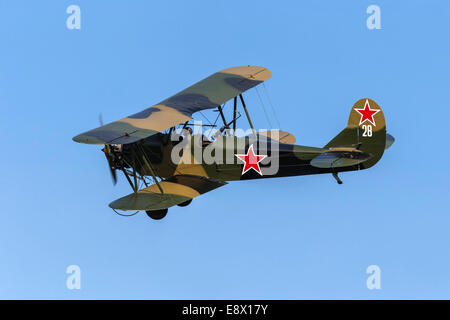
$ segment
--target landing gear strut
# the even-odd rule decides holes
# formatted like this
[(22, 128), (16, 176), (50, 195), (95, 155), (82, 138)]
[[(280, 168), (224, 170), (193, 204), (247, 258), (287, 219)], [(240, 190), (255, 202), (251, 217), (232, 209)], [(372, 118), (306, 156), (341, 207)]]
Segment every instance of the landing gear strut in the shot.
[(162, 209), (160, 210), (150, 210), (146, 211), (147, 215), (151, 218), (155, 220), (159, 220), (164, 218), (166, 215), (168, 211), (168, 209)]

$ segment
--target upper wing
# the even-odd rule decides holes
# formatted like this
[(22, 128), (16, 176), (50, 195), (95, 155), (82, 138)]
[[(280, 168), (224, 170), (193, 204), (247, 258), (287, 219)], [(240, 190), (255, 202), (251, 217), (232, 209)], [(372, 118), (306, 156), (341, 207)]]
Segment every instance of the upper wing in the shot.
[(110, 207), (114, 209), (127, 210), (156, 210), (165, 209), (189, 200), (202, 194), (213, 190), (219, 187), (227, 184), (227, 182), (217, 180), (200, 176), (190, 175), (177, 175), (160, 182), (160, 185), (164, 192), (165, 193), (161, 193), (157, 185), (155, 184), (116, 200), (109, 204)]
[(215, 108), (245, 91), (263, 82), (271, 77), (271, 72), (267, 69), (263, 67), (251, 66), (243, 67), (235, 67), (223, 70), (218, 72), (165, 100), (136, 114), (83, 133), (74, 137), (73, 140), (77, 142), (91, 144), (121, 144), (132, 143), (184, 122), (190, 120), (193, 113), (206, 109), (211, 109)]

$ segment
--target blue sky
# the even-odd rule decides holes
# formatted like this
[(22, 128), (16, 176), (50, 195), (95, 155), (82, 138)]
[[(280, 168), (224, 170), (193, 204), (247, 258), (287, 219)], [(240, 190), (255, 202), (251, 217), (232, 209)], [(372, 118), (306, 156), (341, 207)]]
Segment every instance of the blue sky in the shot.
[[(149, 1), (0, 1), (0, 126), (2, 157), (0, 245), (0, 298), (117, 299), (247, 299), (331, 299), (450, 298), (449, 212), (448, 205), (450, 171), (446, 165), (450, 158), (447, 144), (449, 111), (447, 93), (450, 87), (450, 47), (448, 43), (450, 4), (445, 1)], [(345, 126), (352, 103), (365, 96), (376, 100), (384, 110), (388, 130), (397, 141), (376, 166), (366, 171), (341, 174), (344, 184), (339, 186), (329, 174), (233, 183), (194, 200), (188, 208), (172, 208), (164, 220), (152, 221), (143, 213), (128, 219), (115, 215), (106, 204), (131, 192), (124, 178), (113, 188), (101, 147), (76, 144), (71, 139), (74, 135), (97, 126), (100, 111), (106, 123), (140, 111), (218, 70), (237, 65), (263, 65), (274, 73), (267, 85), (282, 127), (296, 136), (298, 145), (323, 146)], [(81, 267), (81, 290), (66, 289), (66, 267), (75, 263)], [(366, 289), (366, 268), (374, 263), (381, 268), (381, 290)], [(67, 7), (73, 3), (81, 7), (81, 30), (66, 29)], [(381, 30), (368, 30), (366, 8), (373, 3), (381, 6)], [(268, 128), (265, 116), (249, 92), (249, 107), (257, 128)]]

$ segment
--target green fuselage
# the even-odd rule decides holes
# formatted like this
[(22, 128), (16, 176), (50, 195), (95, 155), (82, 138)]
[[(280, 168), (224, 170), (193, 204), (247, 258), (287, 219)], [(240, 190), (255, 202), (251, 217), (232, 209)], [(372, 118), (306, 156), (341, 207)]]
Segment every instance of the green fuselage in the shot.
[[(192, 159), (198, 159), (197, 163), (192, 162), (191, 166), (201, 166), (207, 177), (223, 181), (231, 181), (304, 175), (359, 170), (357, 165), (335, 169), (314, 167), (310, 164), (311, 160), (326, 151), (327, 149), (288, 144), (277, 143), (275, 148), (269, 143), (262, 153), (269, 155), (268, 161), (261, 163), (262, 176), (254, 170), (250, 170), (242, 175), (243, 163), (234, 155), (243, 152), (236, 147), (240, 142), (246, 151), (250, 143), (257, 145), (260, 140), (250, 142), (249, 137), (241, 137), (225, 136), (220, 145), (213, 146), (219, 142), (209, 144), (196, 153), (193, 140), (190, 147), (183, 150), (192, 154), (197, 153)], [(168, 178), (177, 174), (178, 163), (174, 163), (171, 156), (177, 143), (173, 143), (166, 134), (161, 133), (150, 137), (140, 142), (140, 146), (134, 144), (124, 145), (123, 152), (125, 161), (141, 175), (149, 176), (153, 175), (143, 159), (144, 152), (156, 175), (162, 178)], [(202, 160), (203, 152), (208, 152), (207, 147), (222, 148), (223, 159), (209, 164)], [(228, 152), (231, 156), (232, 161), (225, 162), (225, 156)], [(227, 139), (232, 139), (234, 143), (227, 143)], [(268, 170), (272, 165), (278, 169)], [(263, 174), (269, 170), (271, 174)]]

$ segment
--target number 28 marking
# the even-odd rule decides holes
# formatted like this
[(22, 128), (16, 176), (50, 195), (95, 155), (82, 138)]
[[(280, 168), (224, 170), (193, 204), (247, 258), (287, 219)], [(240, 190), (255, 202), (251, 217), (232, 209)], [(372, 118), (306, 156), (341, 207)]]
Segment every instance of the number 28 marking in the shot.
[(372, 137), (372, 125), (362, 125), (361, 128), (363, 129), (363, 133), (362, 136), (365, 137)]

